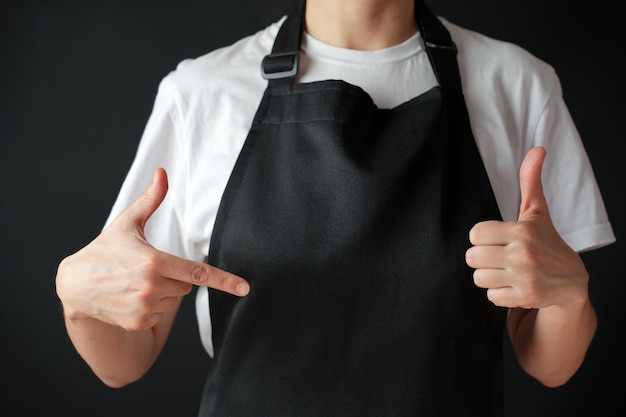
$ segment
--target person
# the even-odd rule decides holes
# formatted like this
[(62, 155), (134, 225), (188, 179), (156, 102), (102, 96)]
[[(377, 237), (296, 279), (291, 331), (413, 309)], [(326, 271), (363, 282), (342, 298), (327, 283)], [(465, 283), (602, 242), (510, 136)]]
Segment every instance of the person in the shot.
[(141, 378), (154, 363), (166, 342), (182, 299), (194, 290), (201, 341), (212, 359), (199, 410), (200, 416), (427, 416), (503, 416), (502, 335), (508, 333), (519, 365), (548, 388), (563, 385), (578, 371), (593, 338), (597, 320), (588, 292), (589, 275), (578, 253), (611, 244), (615, 238), (585, 150), (561, 95), (561, 86), (553, 68), (517, 46), (471, 31), (433, 14), (422, 0), (307, 0), (272, 25), (231, 45), (183, 62), (162, 80), (133, 164), (101, 234), (82, 249), (61, 261), (55, 279), (68, 333), (79, 354), (106, 385), (120, 388)]

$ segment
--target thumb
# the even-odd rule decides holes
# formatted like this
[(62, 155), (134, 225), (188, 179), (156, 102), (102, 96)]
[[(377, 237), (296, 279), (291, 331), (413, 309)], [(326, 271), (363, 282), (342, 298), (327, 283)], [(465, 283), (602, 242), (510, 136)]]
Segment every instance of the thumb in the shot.
[(543, 188), (541, 180), (541, 173), (546, 154), (546, 150), (542, 147), (534, 147), (528, 152), (523, 161), (520, 168), (520, 179), (521, 201), (519, 220), (526, 220), (535, 215), (543, 213), (547, 213), (547, 203), (543, 192)]
[(155, 170), (152, 182), (139, 198), (128, 207), (126, 211), (126, 215), (129, 222), (143, 229), (148, 220), (164, 200), (168, 189), (168, 183), (166, 171), (161, 167)]

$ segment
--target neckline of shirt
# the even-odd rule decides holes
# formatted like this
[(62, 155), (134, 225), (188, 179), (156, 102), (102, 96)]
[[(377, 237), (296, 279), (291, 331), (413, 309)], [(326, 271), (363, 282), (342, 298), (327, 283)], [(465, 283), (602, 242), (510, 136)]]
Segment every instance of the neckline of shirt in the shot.
[(384, 65), (400, 61), (409, 59), (424, 51), (424, 47), (422, 38), (419, 32), (417, 32), (406, 40), (399, 44), (386, 48), (375, 50), (357, 50), (340, 47), (326, 43), (315, 38), (307, 33), (304, 33), (301, 46), (302, 52), (312, 59), (328, 61), (342, 65), (357, 65), (361, 66)]

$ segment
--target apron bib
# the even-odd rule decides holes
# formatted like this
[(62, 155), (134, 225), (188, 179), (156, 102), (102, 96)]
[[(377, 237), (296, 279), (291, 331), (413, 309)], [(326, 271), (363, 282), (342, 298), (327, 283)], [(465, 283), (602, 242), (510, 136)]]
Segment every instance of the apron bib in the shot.
[(363, 89), (338, 80), (295, 84), (304, 11), (304, 0), (287, 18), (278, 33), (272, 53), (264, 61), (262, 72), (269, 82), (222, 199), (211, 240), (208, 263), (248, 279), (252, 289), (244, 299), (210, 289), (209, 296), (215, 353), (204, 390), (200, 415), (226, 417), (249, 416), (502, 416), (502, 339), (506, 310), (492, 305), (483, 291), (473, 284), (472, 271), (464, 261), (470, 227), (481, 220), (501, 218), (472, 134), (462, 94), (454, 44), (438, 19), (418, 0), (415, 15), (440, 86), (393, 109), (378, 109)]

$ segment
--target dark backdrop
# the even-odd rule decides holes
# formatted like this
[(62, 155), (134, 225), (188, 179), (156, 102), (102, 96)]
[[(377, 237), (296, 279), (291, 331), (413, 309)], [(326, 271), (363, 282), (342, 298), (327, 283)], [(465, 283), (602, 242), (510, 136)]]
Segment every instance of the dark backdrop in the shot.
[[(229, 0), (127, 1), (105, 0), (66, 1), (2, 0), (0, 11), (0, 220), (1, 251), (0, 410), (2, 416), (33, 416), (49, 414), (64, 416), (195, 416), (207, 361), (197, 335), (192, 297), (187, 297), (170, 340), (158, 362), (143, 380), (121, 390), (109, 389), (99, 382), (76, 354), (66, 336), (53, 282), (58, 261), (87, 243), (99, 232), (133, 157), (160, 79), (184, 58), (193, 57), (228, 44), (278, 19), (293, 0)], [(624, 70), (622, 58), (625, 36), (616, 6), (608, 0), (590, 2), (559, 0), (429, 0), (432, 9), (455, 22), (495, 37), (516, 42), (555, 66), (563, 84), (565, 97), (584, 139), (618, 237), (618, 243), (584, 257), (592, 276), (591, 293), (599, 314), (600, 327), (585, 364), (567, 386), (547, 390), (520, 372), (507, 351), (507, 416), (598, 416), (612, 409), (623, 410), (624, 380), (624, 310), (621, 303), (626, 287), (619, 263), (624, 257), (624, 178)]]

